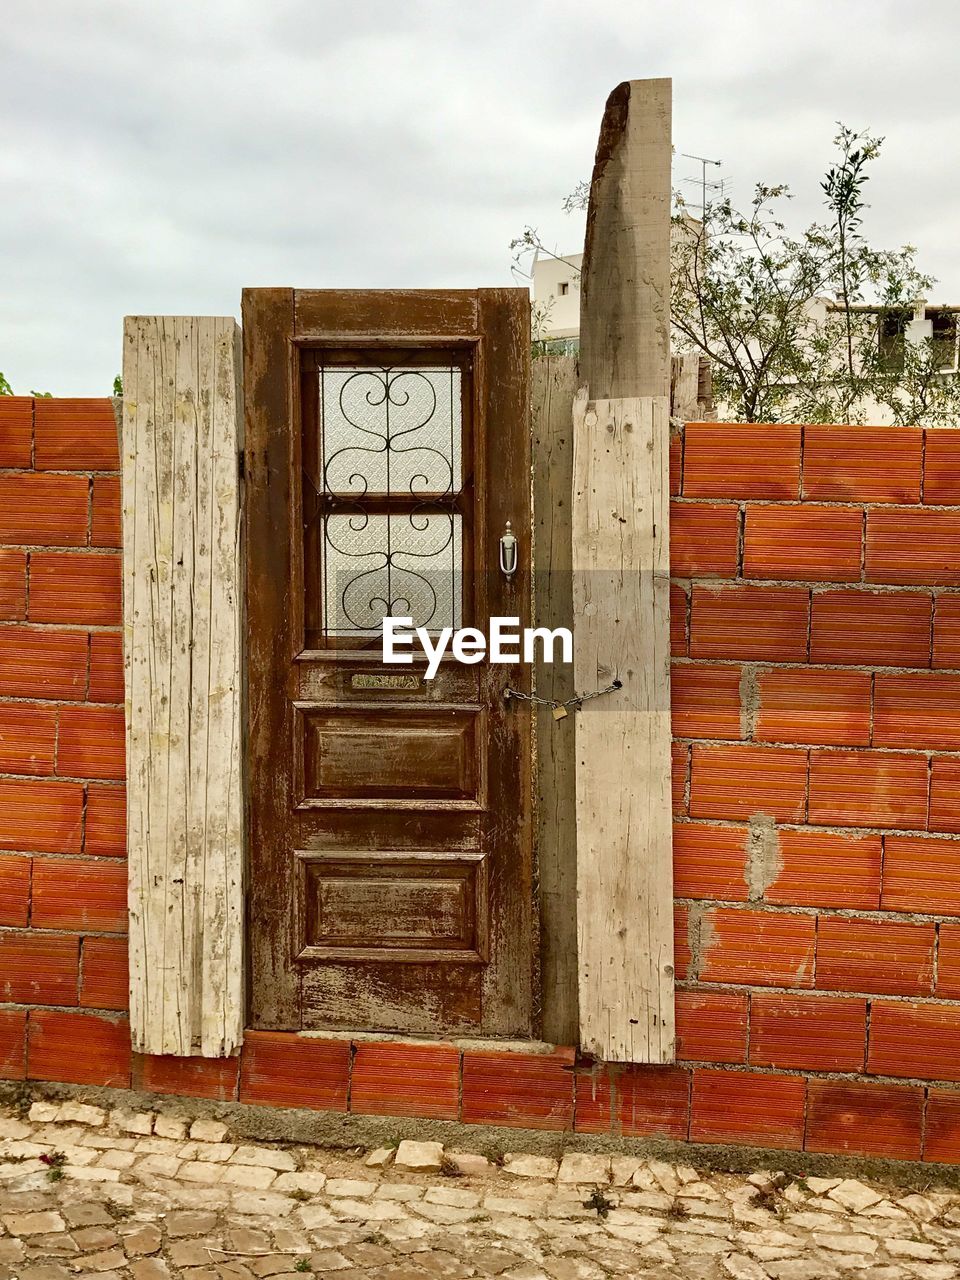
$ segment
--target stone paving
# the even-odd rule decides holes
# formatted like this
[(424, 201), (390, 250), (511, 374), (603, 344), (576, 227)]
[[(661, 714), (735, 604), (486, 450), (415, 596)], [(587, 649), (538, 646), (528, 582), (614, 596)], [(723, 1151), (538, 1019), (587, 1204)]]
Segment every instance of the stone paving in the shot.
[(503, 1277), (507, 1280), (600, 1280), (604, 1277), (683, 1277), (698, 1280), (830, 1280), (835, 1277), (883, 1280), (947, 1280), (960, 1275), (960, 1192), (932, 1188), (920, 1193), (847, 1179), (758, 1172), (748, 1176), (708, 1172), (638, 1157), (567, 1153), (561, 1158), (506, 1153), (501, 1165), (469, 1152), (446, 1151), (437, 1143), (403, 1141), (395, 1148), (345, 1153), (308, 1146), (242, 1141), (215, 1120), (187, 1121), (172, 1114), (113, 1112), (75, 1102), (34, 1102), (26, 1116), (0, 1109), (0, 1280), (162, 1280), (179, 1275), (197, 1280), (296, 1280), (304, 1275), (412, 1280), (417, 1277)]

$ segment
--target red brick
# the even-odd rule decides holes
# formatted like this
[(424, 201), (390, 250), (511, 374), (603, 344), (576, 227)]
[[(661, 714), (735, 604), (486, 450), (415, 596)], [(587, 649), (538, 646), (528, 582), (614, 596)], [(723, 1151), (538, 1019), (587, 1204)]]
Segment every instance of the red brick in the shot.
[(960, 999), (960, 924), (944, 922), (939, 928), (937, 972), (935, 986), (936, 994), (946, 999)]
[(459, 1092), (459, 1050), (450, 1044), (411, 1044), (396, 1042), (362, 1042), (355, 1044), (351, 1078), (350, 1111), (376, 1115), (424, 1117), (454, 1120), (458, 1118)]
[(57, 710), (51, 707), (23, 702), (0, 703), (0, 772), (41, 776), (53, 774), (57, 731)]
[(671, 669), (671, 702), (673, 733), (679, 737), (694, 737), (716, 739), (741, 739), (740, 713), (740, 667), (732, 664), (711, 664), (673, 663)]
[(126, 938), (87, 937), (83, 942), (82, 963), (82, 982), (79, 1002), (82, 1007), (110, 1010), (127, 1011), (129, 999), (128, 961), (128, 944)]
[(577, 1073), (575, 1130), (582, 1133), (606, 1133), (621, 1137), (653, 1137), (678, 1141), (686, 1140), (688, 1123), (690, 1072), (670, 1066), (615, 1066), (611, 1064), (599, 1064), (593, 1071)]
[(696, 658), (717, 658), (793, 662), (806, 662), (809, 595), (805, 587), (737, 586), (723, 588), (693, 587), (690, 626), (690, 656)]
[(960, 1006), (928, 1003), (874, 1001), (872, 1005), (868, 1057), (868, 1071), (873, 1074), (936, 1080), (960, 1080)]
[(689, 976), (691, 960), (689, 936), (689, 911), (686, 906), (674, 905), (674, 966), (677, 979), (684, 980)]
[(814, 979), (814, 955), (816, 943), (816, 922), (813, 916), (751, 909), (716, 908), (704, 912), (701, 925), (701, 957), (699, 971), (699, 980), (709, 982), (740, 983), (758, 986), (812, 987)]
[(799, 495), (801, 428), (791, 425), (709, 423), (689, 423), (685, 430), (683, 490), (684, 497), (714, 497), (796, 499)]
[(730, 1142), (795, 1150), (803, 1148), (805, 1081), (797, 1076), (703, 1069), (694, 1070), (690, 1133), (690, 1141), (710, 1143)]
[(733, 504), (719, 504), (672, 502), (670, 510), (670, 572), (677, 577), (711, 577), (732, 578), (737, 576), (739, 548), (739, 508)]
[(122, 636), (118, 633), (99, 632), (90, 635), (90, 669), (88, 698), (90, 702), (124, 703), (124, 662)]
[(189, 1057), (134, 1055), (132, 1067), (134, 1089), (161, 1094), (187, 1096), (222, 1101), (234, 1101), (238, 1097), (240, 1056), (218, 1059)]
[(32, 862), (30, 858), (4, 854), (0, 854), (0, 926), (13, 927), (24, 927), (28, 923), (31, 871)]
[(124, 864), (76, 858), (54, 859), (38, 858), (34, 859), (31, 922), (34, 927), (89, 930), (100, 932), (126, 933), (127, 927), (127, 872)]
[(932, 989), (935, 928), (933, 924), (917, 924), (886, 920), (879, 921), (825, 916), (819, 919), (817, 947), (816, 986), (825, 990), (854, 991), (876, 994), (929, 995)]
[(116, 470), (120, 467), (116, 423), (112, 402), (107, 398), (42, 398), (35, 402), (35, 464), (38, 469), (67, 470)]
[(921, 465), (923, 450), (922, 430), (918, 428), (872, 428), (831, 425), (807, 425), (804, 429), (803, 482), (803, 498), (864, 502), (918, 502), (920, 495)]
[(874, 510), (867, 513), (865, 569), (866, 581), (877, 583), (960, 586), (960, 558), (956, 555), (960, 535), (960, 511), (909, 509)]
[(21, 396), (2, 396), (0, 400), (0, 467), (19, 468), (30, 468), (32, 464), (33, 398)]
[(875, 745), (954, 750), (960, 749), (960, 675), (917, 673), (904, 674), (877, 673), (875, 689), (874, 740)]
[(920, 1154), (923, 1119), (923, 1090), (916, 1087), (815, 1079), (809, 1080), (805, 1150), (838, 1155), (849, 1154), (917, 1160)]
[(0, 620), (23, 620), (26, 616), (26, 553), (22, 551), (0, 548)]
[(26, 1010), (0, 1008), (0, 1079), (9, 1080), (23, 1080), (26, 1075)]
[(750, 1001), (750, 1065), (819, 1071), (858, 1072), (863, 1070), (866, 1044), (866, 1001), (775, 993), (755, 992)]
[(927, 430), (924, 454), (924, 474), (923, 503), (943, 505), (960, 505), (960, 430), (939, 428), (935, 430)]
[(678, 1060), (720, 1063), (742, 1064), (746, 1062), (747, 1046), (747, 996), (742, 994), (722, 991), (677, 990), (675, 1000)]
[(122, 548), (120, 478), (111, 476), (96, 476), (93, 481), (90, 541), (91, 546)]
[(745, 517), (743, 577), (757, 579), (818, 581), (858, 581), (860, 577), (863, 514), (861, 508), (791, 505), (749, 505)]
[(36, 552), (31, 555), (29, 616), (32, 622), (75, 623), (81, 625), (116, 625), (120, 623), (122, 606), (121, 563), (119, 556), (105, 553), (62, 553)]
[(746, 852), (748, 832), (746, 827), (722, 827), (690, 823), (674, 824), (673, 841), (674, 891), (676, 897), (715, 899), (726, 901), (746, 901), (748, 896), (746, 877)]
[(27, 1078), (31, 1079), (119, 1088), (128, 1088), (130, 1084), (130, 1035), (127, 1020), (106, 1018), (89, 1013), (36, 1009), (31, 1012), (28, 1033)]
[(86, 632), (42, 630), (19, 626), (0, 626), (0, 696), (72, 700), (82, 700), (85, 694), (88, 641)]
[(682, 467), (683, 439), (682, 432), (671, 432), (669, 451), (669, 468), (670, 494), (675, 496), (681, 492), (682, 484)]
[(126, 857), (126, 797), (125, 788), (90, 785), (88, 789), (85, 829), (84, 852), (91, 855)]
[(63, 707), (60, 712), (60, 725), (57, 755), (57, 771), (61, 776), (98, 778), (122, 780), (125, 774), (125, 749), (124, 710), (120, 707), (89, 706)]
[(926, 1113), (923, 1157), (925, 1161), (954, 1164), (960, 1163), (960, 1091), (929, 1088)]
[(23, 933), (7, 932), (0, 933), (0, 1001), (10, 1003), (67, 1006), (77, 1004), (79, 973), (79, 939), (32, 931)]
[(80, 851), (83, 803), (83, 789), (80, 784), (56, 781), (10, 780), (0, 779), (0, 848), (25, 851), (75, 853)]
[(688, 647), (687, 636), (687, 620), (688, 598), (683, 588), (673, 582), (670, 587), (670, 621), (671, 655), (676, 658), (686, 656)]
[(350, 1043), (345, 1040), (326, 1040), (301, 1037), (293, 1033), (258, 1031), (246, 1031), (241, 1063), (239, 1098), (243, 1102), (285, 1107), (301, 1107), (319, 1110), (347, 1111), (350, 1057)]
[(960, 759), (953, 757), (936, 757), (932, 759), (931, 772), (930, 805), (928, 827), (933, 832), (960, 833)]
[(467, 1051), (463, 1057), (462, 1117), (463, 1123), (486, 1123), (501, 1126), (556, 1130), (567, 1130), (573, 1127), (573, 1050), (559, 1050), (546, 1054)]
[(671, 769), (672, 807), (674, 815), (683, 816), (686, 812), (686, 801), (690, 748), (684, 744), (673, 742), (671, 746)]
[(932, 665), (936, 668), (960, 668), (960, 594), (940, 593), (934, 601), (933, 644), (933, 660)]
[(738, 745), (713, 747), (695, 744), (693, 750), (690, 801), (690, 816), (744, 819), (761, 812), (781, 821), (799, 821), (803, 820), (806, 800), (807, 754), (804, 750)]
[(809, 822), (829, 825), (902, 828), (923, 828), (926, 824), (927, 800), (927, 761), (923, 756), (874, 751), (813, 751), (811, 752)]
[(755, 737), (764, 741), (837, 745), (868, 745), (870, 737), (871, 676), (858, 671), (785, 668), (762, 671), (758, 676), (759, 715)]
[(932, 598), (927, 594), (901, 593), (878, 594), (866, 591), (839, 590), (814, 593), (812, 599), (810, 662), (873, 666), (882, 665), (928, 667), (930, 662)]
[(851, 909), (875, 910), (879, 907), (882, 851), (880, 835), (851, 836), (814, 830), (779, 829), (777, 833), (777, 853), (781, 870), (764, 891), (764, 900), (770, 904), (815, 907), (845, 907)]
[(960, 914), (960, 840), (886, 835), (884, 840), (883, 883), (881, 905), (884, 910), (938, 914)]
[(30, 473), (19, 475), (0, 475), (0, 542), (10, 544), (57, 546), (82, 546), (86, 545), (89, 501), (89, 484), (86, 477)]

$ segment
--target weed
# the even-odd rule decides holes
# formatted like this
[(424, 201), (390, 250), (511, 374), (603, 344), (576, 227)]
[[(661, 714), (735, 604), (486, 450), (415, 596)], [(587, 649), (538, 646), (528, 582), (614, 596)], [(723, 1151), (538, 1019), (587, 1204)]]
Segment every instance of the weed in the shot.
[(605, 1219), (608, 1214), (610, 1209), (614, 1207), (616, 1202), (607, 1198), (600, 1187), (595, 1187), (589, 1199), (583, 1202), (583, 1208), (593, 1209), (597, 1212), (598, 1216)]
[(684, 1201), (676, 1197), (664, 1215), (669, 1219), (675, 1221), (681, 1221), (687, 1219), (690, 1215), (690, 1210)]
[(302, 1273), (310, 1272), (312, 1269), (310, 1261), (307, 1257), (299, 1257), (294, 1266), (294, 1270), (297, 1272)]
[(304, 1202), (311, 1200), (311, 1194), (303, 1188), (298, 1187), (291, 1190), (287, 1193), (294, 1201)]
[(64, 1176), (64, 1167), (67, 1161), (66, 1155), (63, 1152), (55, 1151), (49, 1154), (45, 1153), (41, 1154), (39, 1158), (41, 1162), (47, 1166), (47, 1177), (49, 1181), (54, 1182), (61, 1180)]
[(464, 1176), (463, 1171), (460, 1166), (455, 1160), (445, 1154), (441, 1159), (440, 1172), (445, 1177), (456, 1178)]
[(381, 1246), (385, 1246), (389, 1244), (388, 1238), (381, 1232), (377, 1231), (373, 1231), (361, 1238), (361, 1243), (371, 1244)]

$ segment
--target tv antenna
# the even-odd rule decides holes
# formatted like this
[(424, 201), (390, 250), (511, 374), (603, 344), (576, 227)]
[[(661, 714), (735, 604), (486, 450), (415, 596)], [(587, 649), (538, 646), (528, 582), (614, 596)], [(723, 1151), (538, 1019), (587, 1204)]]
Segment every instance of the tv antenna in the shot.
[[(705, 214), (706, 202), (706, 195), (708, 188), (712, 190), (719, 189), (722, 193), (724, 184), (722, 179), (714, 182), (708, 182), (706, 177), (707, 165), (721, 167), (722, 161), (682, 152), (683, 158), (692, 159), (701, 164), (701, 176), (699, 180), (701, 186), (702, 199), (701, 210)], [(692, 182), (699, 181), (692, 178), (684, 181)]]

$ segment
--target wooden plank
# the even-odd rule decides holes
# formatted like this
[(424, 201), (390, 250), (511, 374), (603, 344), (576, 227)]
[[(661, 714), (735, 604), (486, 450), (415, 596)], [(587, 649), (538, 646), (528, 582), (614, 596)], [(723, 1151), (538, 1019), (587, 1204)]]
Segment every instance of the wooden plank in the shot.
[(660, 397), (589, 401), (581, 394), (574, 406), (574, 543), (575, 683), (579, 692), (601, 689), (619, 678), (623, 688), (586, 703), (576, 717), (576, 804), (580, 1046), (605, 1061), (669, 1063), (674, 1057), (672, 834), (670, 771), (669, 512), (669, 425), (666, 401)]
[(151, 1054), (227, 1056), (239, 1048), (243, 1026), (243, 811), (241, 781), (241, 621), (239, 328), (233, 318), (127, 317), (124, 336), (123, 477), (124, 615), (130, 947), (130, 1019), (133, 1050)]
[[(537, 846), (540, 922), (540, 960), (542, 993), (541, 1034), (545, 1040), (560, 1044), (576, 1044), (578, 1024), (576, 912), (576, 831), (574, 719), (555, 720), (550, 708), (537, 705)], [(532, 404), (535, 595), (536, 626), (573, 628), (571, 503), (573, 451), (572, 406), (578, 380), (575, 356), (537, 358), (532, 364)], [(535, 668), (536, 692), (547, 698), (565, 700), (574, 694), (572, 664), (538, 662)]]
[(677, 424), (715, 419), (716, 413), (713, 407), (710, 362), (705, 358), (693, 352), (671, 357), (670, 414)]

